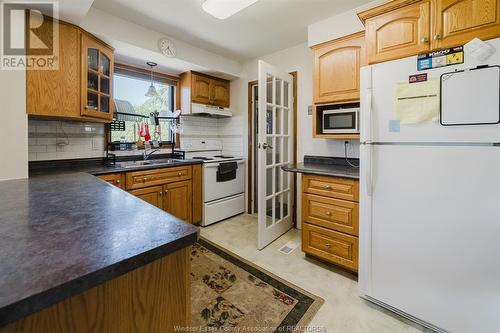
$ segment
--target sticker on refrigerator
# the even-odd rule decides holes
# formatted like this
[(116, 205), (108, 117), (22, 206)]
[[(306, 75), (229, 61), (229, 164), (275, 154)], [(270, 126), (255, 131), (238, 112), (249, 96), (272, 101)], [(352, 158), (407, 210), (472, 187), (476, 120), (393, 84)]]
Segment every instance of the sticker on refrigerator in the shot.
[(427, 81), (428, 78), (427, 73), (420, 73), (422, 74), (410, 75), (409, 78), (409, 83), (414, 83), (423, 82)]
[(418, 71), (442, 67), (464, 63), (464, 50), (463, 46), (457, 46), (459, 47), (450, 48), (438, 51), (422, 54), (417, 56), (417, 69)]

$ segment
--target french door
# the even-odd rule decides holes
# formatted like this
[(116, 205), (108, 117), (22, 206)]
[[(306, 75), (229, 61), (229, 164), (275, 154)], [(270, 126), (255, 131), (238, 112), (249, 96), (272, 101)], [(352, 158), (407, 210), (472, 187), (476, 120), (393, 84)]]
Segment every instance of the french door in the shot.
[(258, 191), (258, 248), (262, 249), (293, 227), (292, 217), (293, 197), (291, 174), (281, 170), (281, 166), (290, 163), (292, 159), (293, 138), (292, 134), (293, 128), (293, 77), (287, 73), (279, 70), (263, 61), (259, 61), (258, 99), (258, 180), (259, 184)]

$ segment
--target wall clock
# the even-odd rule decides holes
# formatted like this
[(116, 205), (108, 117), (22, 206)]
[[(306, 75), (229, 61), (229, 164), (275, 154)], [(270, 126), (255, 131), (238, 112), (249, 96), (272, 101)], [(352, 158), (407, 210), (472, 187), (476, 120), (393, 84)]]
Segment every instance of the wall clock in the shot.
[(158, 42), (158, 46), (160, 51), (166, 56), (171, 57), (175, 57), (176, 55), (176, 48), (174, 42), (167, 38), (161, 38)]

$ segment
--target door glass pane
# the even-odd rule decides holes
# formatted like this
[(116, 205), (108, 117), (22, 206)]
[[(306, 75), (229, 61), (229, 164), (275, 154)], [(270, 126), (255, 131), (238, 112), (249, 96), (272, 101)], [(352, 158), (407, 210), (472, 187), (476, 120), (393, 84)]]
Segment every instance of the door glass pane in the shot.
[(276, 107), (275, 116), (275, 122), (276, 130), (275, 134), (281, 134), (281, 122), (282, 108), (280, 107)]
[(98, 95), (94, 93), (90, 92), (88, 92), (87, 95), (87, 106), (94, 109), (97, 109), (98, 105)]
[(107, 96), (101, 95), (100, 98), (100, 111), (102, 112), (109, 113), (110, 109), (110, 98)]
[(266, 197), (267, 197), (274, 193), (273, 192), (272, 183), (273, 185), (273, 169), (272, 167), (266, 169)]
[(273, 150), (274, 146), (273, 137), (267, 137), (266, 140), (268, 147), (266, 150), (266, 165), (270, 165), (274, 164), (273, 157)]
[(267, 77), (267, 85), (266, 83), (267, 91), (267, 103), (273, 103), (273, 76), (269, 75)]
[(290, 162), (289, 155), (289, 139), (288, 137), (284, 137), (283, 140), (283, 163), (288, 163)]
[(110, 76), (110, 61), (108, 57), (102, 53), (100, 53), (100, 72), (105, 75), (108, 76)]
[(283, 175), (283, 190), (288, 190), (289, 188), (289, 181), (290, 173), (288, 172), (284, 172)]
[(100, 83), (101, 81), (100, 88), (100, 92), (105, 94), (109, 94), (110, 91), (109, 86), (109, 78), (101, 77)]
[(275, 140), (275, 146), (273, 151), (275, 152), (275, 164), (278, 164), (282, 162), (281, 159), (281, 154), (282, 138), (278, 137)]
[(87, 77), (87, 88), (93, 90), (98, 91), (98, 75), (94, 73), (89, 71)]
[(276, 84), (275, 95), (276, 95), (275, 102), (276, 100), (275, 104), (280, 105), (282, 105), (281, 93), (282, 91), (282, 82), (284, 82), (280, 79), (276, 79)]
[(290, 111), (286, 109), (284, 109), (282, 110), (283, 122), (283, 133), (284, 135), (288, 135), (289, 133), (289, 115)]
[(266, 133), (268, 134), (272, 134), (273, 132), (273, 107), (268, 106), (267, 108), (266, 119)]
[(285, 107), (289, 107), (289, 83), (285, 81), (284, 84), (284, 105)]
[(288, 217), (289, 213), (289, 192), (286, 192), (280, 196), (282, 200), (281, 203), (282, 210), (282, 214), (283, 218), (284, 218)]
[(269, 227), (273, 224), (274, 210), (274, 197), (267, 200), (266, 201), (266, 226)]
[(281, 167), (277, 166), (279, 167), (275, 167), (275, 193), (278, 192), (279, 192), (282, 190), (281, 187)]
[(93, 71), (98, 71), (98, 59), (99, 51), (96, 49), (90, 48), (88, 49), (87, 62), (88, 68), (95, 70)]

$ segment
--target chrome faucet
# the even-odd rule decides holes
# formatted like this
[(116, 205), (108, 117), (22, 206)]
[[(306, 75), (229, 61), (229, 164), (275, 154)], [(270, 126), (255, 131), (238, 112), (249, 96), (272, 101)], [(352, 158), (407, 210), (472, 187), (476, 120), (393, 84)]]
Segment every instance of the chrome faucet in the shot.
[(143, 155), (143, 159), (146, 160), (150, 158), (154, 153), (160, 151), (160, 149), (155, 149), (148, 152), (146, 147), (145, 147)]

